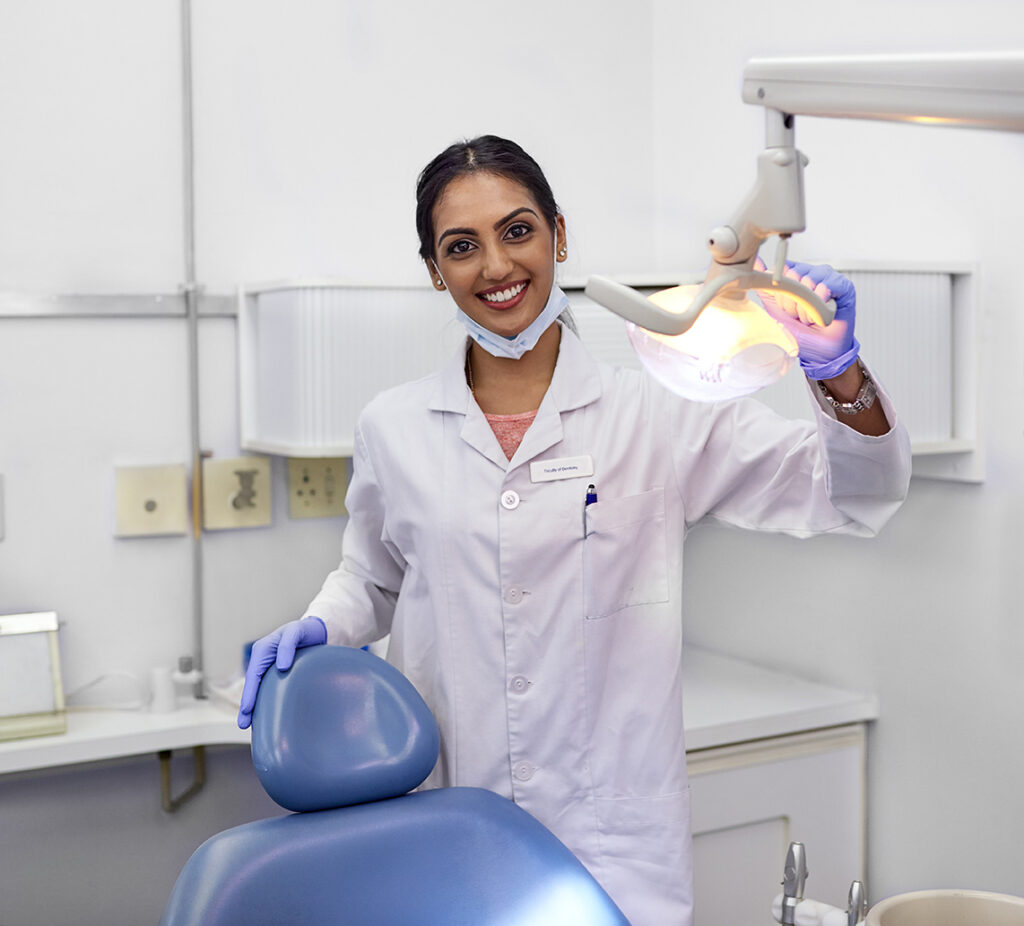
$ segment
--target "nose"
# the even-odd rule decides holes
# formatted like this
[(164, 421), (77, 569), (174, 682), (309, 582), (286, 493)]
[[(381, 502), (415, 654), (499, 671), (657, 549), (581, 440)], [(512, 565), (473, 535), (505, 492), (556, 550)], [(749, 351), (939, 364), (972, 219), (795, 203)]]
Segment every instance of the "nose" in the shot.
[(482, 271), (485, 278), (500, 282), (511, 273), (514, 263), (510, 256), (500, 244), (491, 244), (484, 248)]

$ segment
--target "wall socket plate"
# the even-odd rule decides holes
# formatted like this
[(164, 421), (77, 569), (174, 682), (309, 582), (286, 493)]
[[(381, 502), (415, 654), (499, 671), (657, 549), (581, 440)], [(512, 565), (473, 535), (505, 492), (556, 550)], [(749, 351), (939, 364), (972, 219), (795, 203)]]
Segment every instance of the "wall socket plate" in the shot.
[(217, 459), (210, 458), (202, 460), (202, 493), (203, 527), (208, 530), (219, 530), (268, 526), (272, 523), (271, 490), (271, 465), (268, 457), (248, 456), (239, 458)]
[(115, 537), (133, 537), (187, 534), (188, 530), (187, 472), (184, 464), (115, 467)]
[(288, 468), (289, 516), (294, 519), (303, 518), (338, 517), (348, 514), (344, 501), (347, 488), (347, 460), (343, 458), (288, 458)]

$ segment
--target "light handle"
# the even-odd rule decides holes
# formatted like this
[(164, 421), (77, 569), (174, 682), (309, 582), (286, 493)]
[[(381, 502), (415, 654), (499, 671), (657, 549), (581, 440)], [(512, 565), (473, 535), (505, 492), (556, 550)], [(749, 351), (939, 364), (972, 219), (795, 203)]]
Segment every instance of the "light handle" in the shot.
[(691, 327), (705, 307), (717, 297), (740, 298), (747, 291), (784, 292), (800, 300), (809, 307), (816, 323), (824, 326), (830, 324), (835, 315), (835, 303), (831, 300), (826, 304), (810, 289), (787, 277), (774, 278), (773, 274), (737, 267), (724, 269), (715, 277), (706, 281), (686, 310), (680, 314), (663, 309), (634, 289), (601, 276), (591, 276), (586, 285), (585, 294), (594, 301), (627, 320), (650, 331), (671, 336), (682, 334)]

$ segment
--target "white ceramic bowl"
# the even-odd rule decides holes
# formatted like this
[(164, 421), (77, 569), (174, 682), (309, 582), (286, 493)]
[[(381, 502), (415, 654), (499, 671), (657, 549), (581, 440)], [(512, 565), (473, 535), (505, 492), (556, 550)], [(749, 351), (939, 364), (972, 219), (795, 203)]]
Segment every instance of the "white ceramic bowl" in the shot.
[(1024, 926), (1024, 898), (1001, 894), (963, 890), (931, 890), (897, 895), (880, 902), (870, 909), (864, 926)]

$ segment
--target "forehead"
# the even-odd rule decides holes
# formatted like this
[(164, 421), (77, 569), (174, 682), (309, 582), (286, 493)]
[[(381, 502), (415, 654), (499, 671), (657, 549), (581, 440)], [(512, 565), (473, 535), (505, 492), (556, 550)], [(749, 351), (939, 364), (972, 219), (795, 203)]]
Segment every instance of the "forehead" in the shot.
[(501, 175), (482, 170), (461, 175), (448, 183), (433, 209), (435, 233), (440, 235), (449, 227), (489, 228), (497, 221), (519, 208), (526, 207), (541, 215), (540, 207), (524, 185)]

